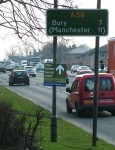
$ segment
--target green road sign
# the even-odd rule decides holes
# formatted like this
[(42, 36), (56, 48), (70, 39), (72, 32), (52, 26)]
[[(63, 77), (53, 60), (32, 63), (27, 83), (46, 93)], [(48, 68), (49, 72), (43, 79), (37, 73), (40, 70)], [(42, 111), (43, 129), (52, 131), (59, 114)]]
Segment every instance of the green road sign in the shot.
[(89, 10), (79, 9), (48, 9), (47, 12), (47, 27), (46, 25), (47, 31), (47, 35), (54, 36), (65, 36), (69, 35), (82, 36), (89, 36), (87, 35), (94, 36), (104, 36), (108, 34), (108, 11), (105, 9), (93, 9)]
[(49, 63), (45, 64), (44, 73), (44, 85), (47, 86), (66, 86), (66, 77), (67, 65), (65, 64), (47, 64)]

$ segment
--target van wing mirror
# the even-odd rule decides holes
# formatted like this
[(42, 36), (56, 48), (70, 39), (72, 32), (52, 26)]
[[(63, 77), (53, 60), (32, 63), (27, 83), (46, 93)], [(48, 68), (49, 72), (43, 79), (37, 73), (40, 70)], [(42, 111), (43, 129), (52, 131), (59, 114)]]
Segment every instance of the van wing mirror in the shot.
[(70, 87), (67, 87), (66, 90), (66, 92), (71, 93), (71, 91)]

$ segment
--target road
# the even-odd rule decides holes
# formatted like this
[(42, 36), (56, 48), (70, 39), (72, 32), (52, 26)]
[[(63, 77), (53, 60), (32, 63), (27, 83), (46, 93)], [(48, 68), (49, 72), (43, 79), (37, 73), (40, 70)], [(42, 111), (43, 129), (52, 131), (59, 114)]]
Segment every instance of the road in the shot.
[[(0, 73), (0, 84), (3, 85), (11, 90), (16, 92), (21, 95), (27, 98), (28, 98), (35, 103), (43, 107), (52, 112), (52, 87), (46, 86), (48, 87), (43, 86), (43, 76), (44, 78), (43, 72), (37, 72), (37, 77), (30, 77), (30, 86), (21, 86), (17, 85), (11, 86), (8, 85), (8, 74), (10, 74), (8, 71), (6, 74)], [(56, 100), (57, 118), (58, 116), (71, 123), (91, 133), (92, 133), (93, 123), (93, 121), (92, 114), (88, 113), (83, 115), (83, 117), (81, 118), (77, 118), (74, 111), (72, 114), (68, 114), (66, 111), (66, 107), (65, 102), (67, 94), (65, 91), (66, 87), (57, 87), (56, 90)], [(104, 113), (100, 113), (97, 120), (97, 134), (98, 138), (100, 138), (110, 143), (115, 145), (115, 117), (111, 116), (111, 114), (106, 112), (102, 112)], [(70, 81), (71, 83), (72, 82), (74, 75), (70, 77)], [(69, 86), (68, 84), (67, 86)]]

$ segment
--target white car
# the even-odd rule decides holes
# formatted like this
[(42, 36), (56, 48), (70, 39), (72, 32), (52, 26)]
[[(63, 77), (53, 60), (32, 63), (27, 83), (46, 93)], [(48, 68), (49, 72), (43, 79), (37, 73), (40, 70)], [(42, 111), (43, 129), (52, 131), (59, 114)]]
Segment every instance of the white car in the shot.
[(79, 67), (79, 65), (72, 65), (71, 69), (71, 73), (77, 72), (77, 71)]
[(12, 71), (14, 67), (13, 63), (9, 61), (7, 61), (5, 62), (6, 70), (7, 71)]
[(30, 66), (24, 66), (24, 70), (26, 70), (28, 72), (29, 76), (36, 77), (36, 67)]
[(21, 67), (27, 66), (27, 60), (22, 60), (21, 63)]
[(93, 72), (90, 68), (91, 67), (85, 66), (79, 66), (78, 70), (77, 71), (78, 74), (90, 73), (94, 73)]

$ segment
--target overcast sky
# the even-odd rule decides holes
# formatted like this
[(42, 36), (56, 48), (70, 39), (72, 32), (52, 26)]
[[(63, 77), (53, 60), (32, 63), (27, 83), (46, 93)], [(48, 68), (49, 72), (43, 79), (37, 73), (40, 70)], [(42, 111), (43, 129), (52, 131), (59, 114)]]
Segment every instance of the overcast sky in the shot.
[[(108, 24), (109, 30), (108, 36), (100, 37), (100, 46), (102, 46), (106, 44), (107, 44), (108, 40), (108, 38), (113, 37), (115, 37), (115, 20), (114, 22), (115, 14), (115, 0), (101, 0), (101, 8), (104, 9), (108, 9), (109, 13), (109, 20)], [(1, 28), (0, 29), (0, 60), (3, 59), (5, 50), (7, 49), (11, 46), (16, 42), (16, 36), (12, 35), (11, 35), (6, 38), (2, 39), (6, 34), (7, 32)], [(96, 9), (97, 7), (97, 0), (74, 0), (74, 2), (79, 8), (80, 9)], [(85, 44), (92, 48), (96, 47), (95, 46), (95, 37), (82, 37), (84, 36), (80, 37), (76, 36), (75, 38), (75, 36), (71, 38), (75, 40), (73, 40), (76, 45)], [(61, 0), (57, 0), (59, 1)]]
[[(108, 31), (109, 31), (108, 35), (103, 37), (101, 35), (100, 40), (100, 46), (102, 46), (108, 43), (108, 39), (112, 37), (115, 37), (115, 20), (114, 22), (115, 14), (115, 0), (101, 0), (101, 9), (107, 9), (109, 14)], [(77, 0), (77, 2), (79, 6), (80, 9), (96, 9), (97, 7), (97, 0)], [(81, 43), (85, 43), (89, 46), (93, 48), (95, 47), (95, 37), (79, 37), (75, 39)], [(75, 4), (76, 2), (76, 0), (75, 0)]]

